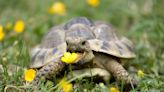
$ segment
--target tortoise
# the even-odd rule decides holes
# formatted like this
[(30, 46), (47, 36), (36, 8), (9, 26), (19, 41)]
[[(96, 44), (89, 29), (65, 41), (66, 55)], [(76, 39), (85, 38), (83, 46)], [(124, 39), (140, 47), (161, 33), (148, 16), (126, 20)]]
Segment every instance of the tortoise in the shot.
[(35, 68), (39, 69), (35, 78), (34, 82), (39, 80), (40, 77), (46, 78), (50, 78), (50, 77), (60, 73), (64, 68), (67, 65), (60, 60), (60, 59), (66, 51), (71, 52), (83, 53), (78, 55), (78, 59), (76, 60), (78, 65), (83, 65), (89, 63), (87, 62), (92, 63), (93, 67), (97, 67), (105, 69), (114, 76), (117, 81), (122, 81), (120, 82), (128, 83), (133, 82), (133, 79), (123, 67), (119, 62), (120, 62), (121, 58), (129, 59), (130, 58), (134, 58), (135, 56), (132, 43), (126, 38), (119, 38), (116, 34), (115, 29), (110, 25), (104, 22), (94, 22), (85, 17), (78, 17), (70, 20), (64, 24), (62, 24), (58, 26), (53, 27), (45, 36), (42, 41), (41, 44), (34, 48), (31, 53), (31, 64), (30, 68)]

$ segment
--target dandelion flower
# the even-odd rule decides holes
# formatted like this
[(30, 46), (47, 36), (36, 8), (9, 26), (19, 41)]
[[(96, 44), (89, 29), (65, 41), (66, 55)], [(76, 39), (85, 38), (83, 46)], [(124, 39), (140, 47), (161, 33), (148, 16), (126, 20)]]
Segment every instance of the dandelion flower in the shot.
[(53, 14), (64, 15), (66, 11), (64, 3), (60, 2), (56, 2), (48, 9), (48, 13)]
[(117, 88), (113, 87), (112, 86), (109, 90), (109, 92), (119, 92), (119, 90)]
[(0, 40), (1, 42), (4, 38), (5, 34), (3, 31), (3, 27), (4, 26), (0, 25)]
[(25, 70), (24, 75), (25, 80), (29, 82), (32, 82), (34, 79), (36, 75), (36, 71), (32, 69), (27, 69), (29, 70)]
[(98, 0), (87, 0), (88, 5), (92, 7), (97, 7), (100, 3), (100, 1)]
[(5, 27), (7, 31), (8, 30), (11, 30), (12, 28), (12, 23), (10, 22), (8, 22)]
[(71, 83), (64, 85), (63, 88), (63, 92), (68, 92), (72, 91), (73, 88)]
[(140, 77), (144, 77), (144, 72), (142, 70), (138, 70), (137, 75)]
[(24, 30), (25, 26), (24, 21), (20, 20), (16, 21), (16, 22), (14, 26), (14, 31), (18, 33), (22, 33)]
[(78, 57), (76, 53), (74, 53), (66, 52), (65, 54), (64, 52), (63, 58), (62, 56), (61, 61), (66, 63), (69, 64), (74, 63), (74, 62), (77, 58)]
[(64, 78), (59, 82), (59, 86), (63, 91), (64, 92), (70, 92), (74, 89), (73, 88), (72, 84), (67, 82), (65, 78)]

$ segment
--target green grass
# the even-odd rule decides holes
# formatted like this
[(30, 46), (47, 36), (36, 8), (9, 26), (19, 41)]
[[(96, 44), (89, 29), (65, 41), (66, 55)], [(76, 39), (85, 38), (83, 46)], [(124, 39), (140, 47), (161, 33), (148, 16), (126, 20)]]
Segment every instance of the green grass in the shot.
[[(93, 20), (103, 20), (112, 24), (118, 31), (118, 33), (129, 38), (135, 45), (135, 49), (137, 57), (133, 60), (126, 63), (127, 69), (131, 74), (135, 76), (138, 81), (137, 87), (131, 92), (136, 92), (139, 88), (141, 92), (164, 92), (164, 30), (164, 11), (163, 13), (164, 5), (163, 7), (164, 1), (162, 0), (105, 0), (101, 0), (99, 6), (95, 8), (90, 7), (86, 4), (85, 0), (60, 0), (66, 5), (67, 13), (65, 16), (53, 15), (47, 13), (47, 9), (53, 4), (54, 0), (7, 0), (0, 0), (0, 24), (4, 26), (9, 22), (14, 24), (19, 18), (25, 21), (25, 31), (19, 35), (11, 30), (5, 30), (5, 38), (0, 44), (0, 63), (4, 70), (0, 70), (0, 92), (3, 92), (5, 87), (8, 85), (17, 86), (23, 86), (25, 82), (22, 77), (24, 71), (23, 69), (29, 65), (30, 61), (29, 54), (29, 50), (40, 42), (44, 34), (47, 33), (50, 28), (61, 23), (65, 22), (74, 17), (81, 16), (85, 16)], [(103, 87), (97, 84), (94, 84), (90, 81), (84, 81), (85, 82), (78, 81), (82, 86), (82, 88), (91, 89), (96, 90), (93, 92), (107, 92), (108, 88), (104, 86)], [(55, 86), (51, 82), (46, 84), (41, 84), (41, 92), (45, 92)], [(144, 70), (145, 74), (144, 78), (139, 78), (136, 74), (139, 69)], [(28, 87), (24, 91), (32, 92), (32, 88)], [(11, 65), (16, 65), (21, 66), (19, 70), (15, 67), (11, 67)], [(116, 83), (110, 84), (107, 86), (116, 85), (120, 89), (122, 88)], [(13, 92), (14, 88), (10, 87), (8, 90), (9, 92)], [(10, 76), (7, 71), (12, 71), (14, 75)], [(75, 92), (79, 92), (80, 88), (73, 91)]]

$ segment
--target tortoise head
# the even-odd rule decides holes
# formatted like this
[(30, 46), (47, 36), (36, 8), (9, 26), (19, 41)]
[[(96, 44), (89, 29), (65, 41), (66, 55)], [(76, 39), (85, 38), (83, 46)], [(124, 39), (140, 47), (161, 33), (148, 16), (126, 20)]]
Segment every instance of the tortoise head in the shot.
[(81, 24), (75, 24), (68, 29), (70, 30), (66, 30), (69, 32), (66, 32), (66, 37), (67, 47), (68, 51), (73, 52), (82, 52), (91, 50), (89, 44), (87, 42), (88, 39), (93, 39), (94, 37), (94, 36), (89, 27), (85, 25)]
[(89, 44), (87, 45), (86, 39), (80, 38), (75, 38), (69, 37), (71, 38), (68, 38), (66, 42), (67, 42), (67, 47), (68, 51), (73, 52), (81, 52), (88, 51), (90, 49)]

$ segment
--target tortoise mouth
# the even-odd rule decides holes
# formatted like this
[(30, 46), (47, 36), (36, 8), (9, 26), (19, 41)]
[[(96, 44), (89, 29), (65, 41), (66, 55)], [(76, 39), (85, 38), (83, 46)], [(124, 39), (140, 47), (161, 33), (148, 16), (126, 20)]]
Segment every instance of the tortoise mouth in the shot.
[[(70, 53), (76, 53), (77, 54), (77, 58), (75, 59), (74, 64), (82, 60), (82, 58), (84, 58), (86, 54), (86, 52), (85, 52), (74, 51)], [(69, 52), (70, 52), (70, 51), (69, 50)]]

